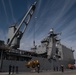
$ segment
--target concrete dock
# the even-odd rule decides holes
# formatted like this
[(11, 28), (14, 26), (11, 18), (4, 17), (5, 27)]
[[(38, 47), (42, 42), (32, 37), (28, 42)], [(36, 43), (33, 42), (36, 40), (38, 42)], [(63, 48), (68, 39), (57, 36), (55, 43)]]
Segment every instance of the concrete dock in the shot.
[[(35, 72), (21, 72), (17, 74), (13, 73), (15, 74), (9, 74), (12, 75), (76, 75), (76, 70), (67, 70), (63, 72), (59, 71), (58, 72), (56, 71), (57, 72), (53, 71), (44, 71), (39, 73)], [(1, 73), (0, 74), (1, 75), (8, 75), (8, 72), (3, 72)]]

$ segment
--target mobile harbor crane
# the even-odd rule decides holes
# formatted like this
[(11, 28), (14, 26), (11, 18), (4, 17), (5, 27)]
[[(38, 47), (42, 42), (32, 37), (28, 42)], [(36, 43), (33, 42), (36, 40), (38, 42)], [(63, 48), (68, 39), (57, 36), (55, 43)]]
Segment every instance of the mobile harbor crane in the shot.
[[(20, 47), (20, 41), (29, 23), (33, 14), (35, 10), (36, 6), (37, 3), (35, 1), (33, 5), (32, 5), (24, 16), (20, 23), (19, 23), (18, 27), (15, 25), (14, 25), (10, 27), (9, 26), (8, 37), (7, 44), (8, 46), (16, 49)], [(25, 25), (22, 31), (20, 31), (20, 29), (23, 25), (24, 23)]]

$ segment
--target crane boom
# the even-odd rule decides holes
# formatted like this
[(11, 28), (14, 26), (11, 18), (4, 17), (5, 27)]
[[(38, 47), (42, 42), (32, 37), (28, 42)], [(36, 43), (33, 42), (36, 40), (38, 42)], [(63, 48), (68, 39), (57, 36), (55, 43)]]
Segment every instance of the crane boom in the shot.
[(35, 1), (33, 5), (32, 5), (24, 16), (19, 25), (16, 29), (16, 30), (13, 35), (12, 37), (7, 44), (9, 45), (7, 46), (11, 46), (11, 44), (14, 39), (17, 35), (19, 30), (21, 27), (24, 22), (25, 24), (25, 26), (22, 32), (19, 36), (20, 36), (20, 40), (21, 39), (23, 34), (24, 34), (25, 31), (27, 26), (28, 26), (29, 21), (30, 21), (33, 14), (35, 10), (36, 6), (37, 3)]

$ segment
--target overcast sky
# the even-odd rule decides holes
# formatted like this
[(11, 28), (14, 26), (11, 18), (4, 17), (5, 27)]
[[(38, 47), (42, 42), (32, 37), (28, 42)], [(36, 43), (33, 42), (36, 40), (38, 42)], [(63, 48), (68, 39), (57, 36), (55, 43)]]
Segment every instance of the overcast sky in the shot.
[[(76, 0), (37, 0), (38, 1), (37, 5), (36, 10), (30, 22), (22, 39), (21, 40), (21, 46), (20, 48), (25, 50), (32, 47), (33, 46), (34, 34), (36, 35), (35, 36), (36, 44), (39, 45), (41, 40), (48, 35), (49, 30), (52, 28), (54, 28), (55, 32), (62, 32), (62, 35), (58, 37), (61, 39), (61, 43), (70, 48), (72, 47), (72, 49), (76, 50), (76, 4)], [(12, 24), (20, 21), (20, 20), (27, 11), (31, 5), (35, 1), (37, 1), (35, 0), (0, 0), (0, 40), (4, 40), (6, 43), (7, 39), (8, 27), (12, 25)], [(74, 53), (75, 59), (76, 57), (76, 51)], [(34, 31), (35, 28), (35, 32)]]

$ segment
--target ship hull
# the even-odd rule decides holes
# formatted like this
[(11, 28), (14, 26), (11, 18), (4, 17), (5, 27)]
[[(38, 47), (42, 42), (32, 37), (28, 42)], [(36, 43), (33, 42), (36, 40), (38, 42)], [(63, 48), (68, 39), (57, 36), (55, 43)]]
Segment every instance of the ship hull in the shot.
[[(60, 70), (60, 66), (63, 64), (65, 69), (66, 69), (69, 62), (70, 61), (61, 61), (51, 60), (53, 59), (49, 60), (47, 58), (37, 57), (32, 57), (31, 61), (32, 60), (39, 60), (40, 65), (40, 69), (41, 71), (44, 70), (57, 70), (55, 71)], [(16, 66), (18, 66), (18, 71), (21, 72), (25, 72), (30, 71), (36, 68), (27, 68), (26, 65), (27, 61), (23, 61), (9, 60), (3, 60), (2, 67), (1, 71), (6, 72), (10, 71), (9, 70), (9, 65), (14, 66), (15, 66), (15, 70), (16, 70)], [(1, 63), (1, 59), (0, 61)], [(73, 62), (73, 64), (74, 64), (74, 63)]]

